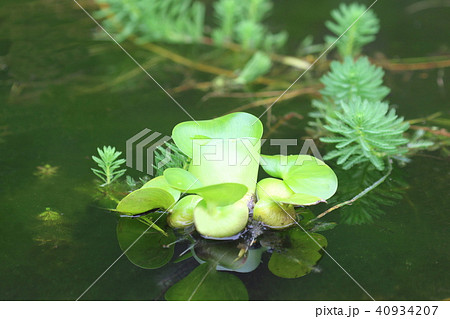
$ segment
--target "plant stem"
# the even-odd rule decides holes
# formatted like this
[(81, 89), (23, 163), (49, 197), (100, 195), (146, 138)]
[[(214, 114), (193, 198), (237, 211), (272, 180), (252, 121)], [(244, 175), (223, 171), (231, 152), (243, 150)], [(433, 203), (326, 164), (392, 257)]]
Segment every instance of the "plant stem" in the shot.
[(319, 215), (314, 219), (310, 221), (312, 222), (323, 217), (329, 213), (335, 210), (344, 206), (353, 204), (354, 202), (364, 196), (385, 181), (387, 177), (389, 177), (392, 171), (392, 161), (389, 157), (388, 160), (388, 172), (382, 177), (370, 186), (368, 187), (364, 190), (351, 199), (347, 201), (338, 204), (330, 208)]

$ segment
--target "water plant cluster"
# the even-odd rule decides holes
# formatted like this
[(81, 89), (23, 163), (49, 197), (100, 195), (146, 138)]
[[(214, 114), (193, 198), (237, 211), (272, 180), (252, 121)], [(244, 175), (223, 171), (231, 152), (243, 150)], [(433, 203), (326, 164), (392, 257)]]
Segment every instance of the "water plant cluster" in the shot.
[[(362, 54), (364, 46), (374, 41), (379, 28), (379, 19), (364, 6), (355, 3), (342, 5), (331, 13), (332, 19), (325, 24), (333, 34), (325, 37), (325, 44), (336, 44), (338, 58), (330, 63), (329, 70), (318, 81), (321, 85), (312, 104), (308, 132), (326, 144), (327, 153), (324, 158), (335, 164), (342, 182), (336, 197), (337, 177), (333, 170), (321, 160), (308, 155), (262, 155), (260, 150), (264, 127), (260, 120), (249, 113), (235, 112), (209, 120), (181, 122), (172, 131), (172, 141), (155, 153), (156, 177), (138, 182), (127, 176), (127, 184), (132, 191), (114, 201), (118, 204), (112, 209), (120, 215), (117, 230), (119, 245), (132, 263), (147, 269), (159, 268), (171, 261), (176, 251), (175, 263), (193, 258), (200, 264), (188, 275), (165, 292), (165, 298), (169, 300), (248, 299), (246, 288), (239, 278), (230, 272), (247, 273), (259, 267), (263, 253), (270, 253), (268, 268), (275, 275), (285, 278), (298, 278), (312, 271), (328, 241), (319, 232), (333, 228), (337, 225), (320, 219), (330, 212), (343, 206), (341, 221), (351, 224), (370, 222), (383, 213), (382, 205), (392, 205), (401, 198), (406, 184), (387, 179), (392, 174), (394, 161), (404, 164), (419, 149), (435, 145), (421, 134), (407, 135), (409, 125), (386, 100), (391, 90), (383, 84), (384, 70)], [(218, 0), (213, 3), (214, 24), (206, 26), (204, 4), (197, 1), (154, 1), (149, 5), (143, 1), (98, 0), (102, 5), (98, 15), (106, 26), (123, 40), (132, 38), (136, 43), (206, 44), (250, 53), (250, 58), (233, 76), (233, 83), (243, 85), (258, 81), (273, 84), (269, 79), (260, 78), (273, 68), (274, 60), (281, 61), (273, 52), (285, 45), (287, 32), (271, 33), (263, 23), (273, 5), (270, 0)], [(106, 146), (94, 160), (101, 169), (92, 169), (106, 187), (125, 174), (119, 152)], [(317, 216), (310, 208), (328, 200), (333, 207)], [(283, 59), (284, 63), (299, 65), (299, 60)], [(268, 177), (258, 180), (260, 166)], [(218, 285), (224, 289), (214, 291)]]

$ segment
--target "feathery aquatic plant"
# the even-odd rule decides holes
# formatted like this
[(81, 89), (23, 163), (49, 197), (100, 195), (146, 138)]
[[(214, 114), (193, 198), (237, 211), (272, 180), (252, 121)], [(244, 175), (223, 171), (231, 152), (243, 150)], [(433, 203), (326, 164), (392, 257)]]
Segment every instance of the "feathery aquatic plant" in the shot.
[(362, 99), (366, 99), (372, 101), (376, 101), (383, 100), (389, 94), (390, 89), (383, 85), (383, 80), (384, 72), (381, 68), (371, 64), (367, 57), (361, 57), (356, 60), (350, 57), (346, 57), (343, 62), (333, 61), (330, 66), (330, 71), (319, 80), (326, 86), (320, 91), (322, 95), (335, 101), (342, 100), (349, 100), (354, 97), (358, 96)]
[(168, 168), (186, 168), (190, 160), (174, 143), (167, 142), (163, 145), (167, 147), (161, 146), (155, 149), (155, 165), (153, 165), (156, 172), (155, 176), (159, 176), (163, 174), (164, 170)]
[(205, 5), (199, 2), (190, 0), (167, 0), (161, 1), (131, 0), (97, 0), (103, 5), (96, 14), (96, 18), (106, 18), (103, 22), (107, 29), (115, 33), (117, 41), (121, 41), (132, 35), (137, 37), (141, 41), (155, 41), (173, 43), (197, 43), (201, 42), (204, 32), (204, 27)]
[(215, 15), (218, 26), (212, 32), (212, 38), (216, 44), (221, 45), (231, 42), (235, 42), (240, 44), (246, 49), (263, 49), (270, 52), (283, 46), (287, 39), (287, 32), (282, 32), (275, 34), (270, 33), (262, 23), (264, 19), (268, 14), (272, 8), (273, 4), (270, 0), (249, 0), (245, 1), (237, 0), (218, 0), (214, 5)]
[[(337, 40), (345, 31), (346, 33), (338, 40), (336, 44), (338, 51), (341, 56), (354, 56), (360, 53), (363, 46), (373, 41), (380, 28), (378, 19), (374, 12), (370, 10), (365, 12), (366, 8), (364, 5), (353, 3), (351, 4), (341, 4), (338, 9), (332, 10), (331, 15), (334, 19), (334, 21), (327, 21), (325, 24), (328, 29), (336, 35), (334, 36), (326, 36), (325, 41), (330, 44)], [(354, 25), (346, 32), (346, 31), (354, 22)]]
[(337, 163), (345, 169), (348, 169), (357, 164), (364, 162), (369, 161), (379, 170), (383, 170), (385, 166), (383, 159), (387, 156), (391, 156), (401, 154), (406, 152), (407, 148), (400, 148), (409, 141), (401, 135), (407, 130), (410, 125), (396, 115), (394, 109), (389, 110), (388, 103), (368, 101), (357, 97), (347, 102), (339, 101), (339, 109), (334, 113), (334, 117), (330, 116), (326, 116), (327, 125), (324, 127), (329, 131), (336, 134), (336, 136), (326, 137), (322, 137), (320, 140), (327, 143), (336, 143), (336, 149), (327, 154), (324, 158), (329, 159), (338, 158)]
[(103, 149), (97, 148), (98, 153), (100, 157), (92, 156), (92, 159), (97, 163), (101, 170), (92, 168), (91, 169), (95, 175), (99, 177), (104, 183), (100, 186), (105, 186), (110, 184), (116, 180), (123, 175), (126, 171), (126, 169), (119, 169), (121, 165), (125, 163), (125, 159), (119, 159), (119, 156), (123, 153), (119, 151), (116, 151), (115, 147), (108, 146), (104, 146)]

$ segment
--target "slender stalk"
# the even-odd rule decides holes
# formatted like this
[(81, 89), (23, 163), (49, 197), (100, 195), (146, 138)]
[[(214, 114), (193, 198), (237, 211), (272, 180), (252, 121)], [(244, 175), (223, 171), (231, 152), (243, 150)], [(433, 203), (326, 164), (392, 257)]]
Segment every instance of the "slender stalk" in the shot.
[[(254, 102), (241, 106), (230, 111), (229, 113), (234, 112), (238, 112), (257, 107), (269, 105), (271, 104), (279, 98), (279, 96), (275, 96), (270, 98), (258, 100)], [(308, 88), (303, 88), (291, 91), (287, 93), (281, 98), (278, 100), (281, 101), (287, 100), (302, 95), (310, 94), (313, 95), (317, 95), (318, 93), (318, 88), (314, 87), (306, 87)]]
[(312, 222), (323, 217), (329, 213), (335, 210), (344, 206), (353, 204), (354, 202), (364, 196), (371, 191), (384, 182), (390, 175), (392, 171), (392, 161), (389, 157), (388, 160), (388, 170), (386, 174), (370, 186), (365, 189), (350, 200), (340, 203), (330, 208), (319, 215), (314, 219), (310, 221)]

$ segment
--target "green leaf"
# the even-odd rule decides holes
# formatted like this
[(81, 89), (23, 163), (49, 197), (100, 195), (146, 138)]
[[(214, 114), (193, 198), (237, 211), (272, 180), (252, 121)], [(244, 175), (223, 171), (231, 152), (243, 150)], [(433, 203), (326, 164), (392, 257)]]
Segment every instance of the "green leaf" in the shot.
[(258, 201), (255, 205), (253, 212), (253, 219), (260, 221), (265, 225), (271, 228), (277, 229), (281, 229), (289, 227), (295, 224), (295, 217), (296, 213), (292, 205), (282, 204), (269, 199), (263, 199)]
[(198, 202), (202, 200), (201, 196), (193, 195), (189, 195), (184, 197), (176, 203), (172, 209), (170, 214), (167, 219), (169, 225), (174, 228), (184, 228), (194, 223), (194, 208), (197, 206)]
[(187, 193), (200, 195), (204, 199), (211, 205), (220, 206), (226, 206), (232, 204), (242, 198), (247, 192), (248, 188), (244, 185), (236, 183), (224, 183), (206, 186), (202, 187), (202, 185), (194, 175), (187, 171), (179, 168), (169, 168), (164, 172), (164, 176), (171, 187), (175, 188)]
[(172, 206), (175, 202), (173, 195), (167, 191), (163, 189), (159, 188), (141, 188), (129, 194), (120, 201), (116, 209), (119, 212), (132, 215), (146, 212), (150, 210), (159, 208), (166, 209)]
[[(171, 260), (174, 250), (174, 245), (165, 248), (165, 246), (175, 241), (176, 238), (173, 232), (170, 228), (166, 230), (168, 236), (165, 236), (160, 232), (156, 230), (133, 218), (121, 218), (117, 226), (117, 236), (120, 248), (127, 253), (124, 253), (130, 261), (137, 266), (147, 269), (155, 269), (163, 266)], [(141, 234), (142, 236), (139, 240), (135, 241)]]
[(205, 186), (226, 183), (237, 183), (245, 185), (250, 192), (254, 192), (259, 167), (260, 139), (264, 130), (259, 119), (249, 113), (233, 113), (215, 119), (195, 122), (191, 121), (178, 124), (173, 130), (172, 136), (177, 146), (188, 156), (192, 158), (188, 170)]
[(279, 202), (286, 204), (291, 204), (295, 206), (308, 206), (315, 205), (321, 202), (325, 202), (322, 199), (316, 196), (307, 194), (295, 193), (288, 198), (286, 199), (278, 199)]
[(188, 157), (193, 158), (193, 141), (197, 135), (213, 139), (253, 138), (259, 139), (262, 137), (263, 129), (262, 123), (254, 116), (250, 114), (242, 112), (236, 112), (210, 120), (197, 121), (197, 122), (192, 121), (182, 122), (175, 126), (172, 133), (172, 137), (176, 144)]
[(164, 176), (159, 176), (157, 177), (152, 179), (143, 185), (141, 188), (159, 188), (165, 190), (170, 193), (173, 197), (175, 203), (180, 198), (181, 192), (178, 190), (171, 187), (166, 180)]
[(194, 220), (197, 231), (203, 235), (218, 238), (230, 237), (238, 233), (244, 229), (248, 221), (248, 207), (245, 200), (240, 200), (231, 205), (225, 206), (209, 207), (204, 199), (196, 207), (194, 211)]
[(196, 268), (186, 277), (177, 283), (168, 290), (165, 295), (166, 300), (173, 301), (244, 301), (248, 300), (248, 293), (245, 286), (239, 278), (229, 273), (219, 272), (215, 270), (216, 264), (204, 263)]
[(236, 183), (224, 183), (220, 184), (212, 185), (192, 190), (192, 192), (199, 195), (209, 204), (217, 206), (227, 206), (232, 204), (243, 198), (247, 191), (247, 187), (244, 185)]
[(309, 273), (321, 257), (320, 250), (327, 246), (326, 238), (320, 234), (314, 233), (310, 233), (308, 234), (297, 229), (289, 231), (289, 234), (291, 246), (282, 251), (273, 253), (269, 261), (269, 270), (276, 276), (284, 278), (296, 278), (301, 277)]
[(177, 189), (181, 191), (186, 192), (193, 189), (199, 188), (203, 186), (201, 182), (191, 173), (181, 168), (169, 168), (164, 171), (164, 177), (170, 187)]
[(289, 155), (291, 156), (276, 155), (272, 156), (262, 155), (261, 156), (265, 163), (262, 167), (270, 176), (282, 178), (287, 185), (296, 193), (314, 196), (322, 200), (328, 199), (336, 192), (338, 183), (337, 178), (332, 169), (323, 162), (316, 158), (308, 155)]

